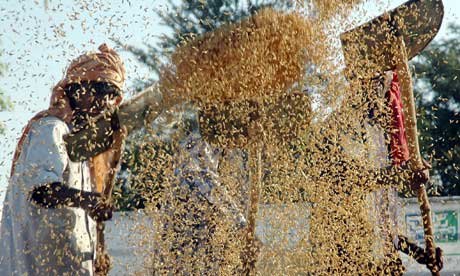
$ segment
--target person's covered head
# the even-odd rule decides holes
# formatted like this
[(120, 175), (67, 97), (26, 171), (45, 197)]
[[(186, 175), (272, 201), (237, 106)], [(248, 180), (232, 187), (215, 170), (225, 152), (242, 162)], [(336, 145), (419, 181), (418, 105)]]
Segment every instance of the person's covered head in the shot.
[(79, 115), (86, 115), (93, 116), (112, 106), (120, 105), (122, 98), (122, 93), (125, 77), (125, 70), (122, 60), (116, 52), (105, 44), (101, 44), (98, 52), (89, 52), (84, 54), (73, 60), (67, 69), (64, 78), (54, 87), (50, 105), (50, 110), (58, 110), (65, 113), (71, 113)]

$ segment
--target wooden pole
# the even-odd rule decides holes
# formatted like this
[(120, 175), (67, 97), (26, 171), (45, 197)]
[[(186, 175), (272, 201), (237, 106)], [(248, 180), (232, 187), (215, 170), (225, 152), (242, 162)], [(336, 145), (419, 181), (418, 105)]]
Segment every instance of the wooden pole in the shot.
[[(404, 111), (404, 121), (407, 141), (409, 146), (410, 162), (411, 168), (418, 170), (424, 169), (418, 141), (418, 137), (416, 113), (412, 81), (409, 68), (407, 54), (404, 40), (402, 36), (397, 36), (398, 49), (393, 53), (396, 61), (396, 67), (399, 78), (401, 89), (401, 93)], [(416, 191), (421, 211), (424, 229), (426, 248), (426, 252), (428, 255), (428, 267), (431, 271), (433, 275), (440, 275), (439, 268), (435, 265), (436, 261), (436, 247), (434, 241), (434, 234), (431, 213), (431, 209), (428, 197), (426, 192), (425, 185), (421, 185)]]
[[(112, 148), (96, 156), (91, 159), (93, 180), (96, 186), (96, 191), (101, 193), (104, 200), (108, 203), (112, 204), (112, 193), (116, 180), (116, 174), (120, 167), (124, 141), (126, 135), (125, 130), (121, 130), (118, 132), (113, 134), (113, 143)], [(96, 271), (94, 275), (101, 276), (108, 276), (111, 266), (110, 260), (106, 254), (104, 229), (105, 231), (105, 222), (97, 222), (97, 248), (96, 250), (97, 258), (95, 266)]]
[(243, 260), (243, 275), (249, 276), (255, 274), (258, 251), (259, 251), (258, 245), (256, 239), (256, 221), (262, 185), (262, 147), (259, 145), (256, 146), (252, 146), (249, 153), (250, 182), (249, 198), (250, 198), (248, 214), (248, 223), (246, 241)]

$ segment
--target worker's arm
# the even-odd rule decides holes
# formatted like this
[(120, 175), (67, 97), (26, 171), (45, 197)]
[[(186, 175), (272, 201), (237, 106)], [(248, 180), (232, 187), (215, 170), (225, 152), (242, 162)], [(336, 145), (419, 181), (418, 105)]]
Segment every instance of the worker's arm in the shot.
[(424, 168), (417, 170), (412, 169), (407, 163), (397, 166), (390, 165), (390, 166), (380, 169), (374, 172), (376, 175), (379, 184), (393, 186), (396, 179), (403, 179), (406, 185), (411, 187), (411, 191), (422, 185), (424, 185), (428, 182), (430, 178), (429, 169), (431, 169), (431, 165), (425, 160), (423, 160)]
[(59, 182), (56, 182), (34, 187), (30, 195), (30, 200), (42, 207), (47, 208), (55, 208), (64, 206), (69, 207), (76, 207), (84, 209), (93, 219), (100, 221), (107, 220), (112, 217), (112, 207), (103, 202), (99, 193), (83, 191), (74, 188), (70, 188)]
[(211, 146), (202, 140), (187, 142), (184, 147), (188, 149), (182, 153), (187, 156), (184, 156), (182, 164), (180, 164), (176, 170), (176, 174), (179, 178), (181, 185), (185, 185), (192, 189), (196, 189), (201, 196), (220, 211), (222, 215), (233, 221), (235, 226), (240, 229), (245, 227), (247, 223), (242, 211), (238, 207), (236, 203), (230, 195), (227, 190), (220, 182), (217, 168), (218, 160), (220, 154), (216, 154)]
[[(352, 193), (354, 189), (359, 188), (371, 192), (386, 187), (396, 187), (402, 184), (408, 186), (415, 187), (426, 184), (429, 178), (429, 165), (425, 164), (425, 169), (415, 171), (406, 165), (396, 166), (390, 165), (386, 167), (375, 169), (371, 169), (364, 167), (353, 159), (347, 159), (343, 158), (335, 161), (321, 173), (321, 176), (333, 178), (341, 188), (336, 192)], [(352, 179), (356, 179), (351, 183), (347, 183)], [(334, 170), (330, 172), (329, 168), (333, 168)]]
[[(407, 237), (400, 235), (399, 234), (398, 239), (397, 249), (402, 252), (411, 257), (419, 263), (422, 264), (428, 265), (429, 261), (428, 254), (425, 250), (409, 240)], [(441, 248), (437, 247), (436, 250), (436, 265), (439, 269), (443, 269), (443, 252)]]
[(26, 185), (24, 189), (31, 201), (36, 202), (40, 206), (46, 208), (54, 208), (58, 206), (69, 206), (82, 208), (91, 216), (96, 219), (105, 219), (111, 217), (111, 208), (99, 202), (100, 197), (97, 194), (68, 187), (66, 178), (64, 172), (69, 164), (69, 160), (63, 139), (63, 135), (67, 132), (67, 127), (65, 123), (54, 117), (48, 117), (33, 124), (30, 130), (23, 149), (20, 167), (22, 172), (21, 175)]

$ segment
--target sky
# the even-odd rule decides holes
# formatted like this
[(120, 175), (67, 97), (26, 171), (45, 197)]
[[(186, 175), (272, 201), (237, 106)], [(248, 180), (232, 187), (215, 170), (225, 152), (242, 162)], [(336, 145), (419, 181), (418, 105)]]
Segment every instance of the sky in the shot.
[[(163, 0), (132, 0), (92, 1), (88, 0), (72, 1), (42, 0), (28, 0), (20, 1), (0, 0), (0, 48), (3, 52), (0, 61), (9, 65), (5, 75), (0, 77), (0, 87), (13, 102), (14, 109), (10, 111), (0, 112), (0, 120), (6, 127), (6, 133), (0, 137), (0, 206), (3, 201), (13, 153), (22, 128), (31, 116), (47, 107), (51, 90), (54, 84), (60, 80), (66, 67), (72, 59), (88, 50), (97, 50), (98, 45), (105, 42), (114, 47), (113, 38), (129, 45), (152, 44), (159, 41), (161, 34), (170, 31), (160, 24), (154, 10), (168, 9)], [(151, 78), (152, 73), (135, 60), (134, 55), (115, 47), (120, 53), (125, 63), (127, 76), (126, 86), (128, 95), (134, 79)], [(445, 20), (436, 40), (449, 36), (446, 27), (448, 23), (457, 21), (460, 14), (460, 0), (444, 0), (445, 10)], [(381, 1), (376, 6), (375, 1), (369, 0), (365, 6), (369, 11), (368, 17), (372, 17), (382, 13), (385, 9), (392, 8), (404, 2), (400, 0)]]

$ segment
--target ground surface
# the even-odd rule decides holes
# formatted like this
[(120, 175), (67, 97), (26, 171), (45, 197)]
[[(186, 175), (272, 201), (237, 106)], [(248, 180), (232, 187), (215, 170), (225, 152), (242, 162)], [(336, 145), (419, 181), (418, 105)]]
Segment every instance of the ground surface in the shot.
[[(106, 224), (106, 239), (109, 252), (114, 260), (114, 267), (109, 275), (132, 275), (143, 266), (143, 257), (153, 250), (153, 243), (148, 238), (148, 232), (154, 230), (152, 221), (144, 216), (142, 213), (136, 213), (132, 212), (127, 214), (115, 213), (113, 220)], [(449, 276), (456, 275), (460, 276), (460, 243), (446, 243), (438, 245), (445, 250), (445, 266), (441, 275)], [(426, 268), (406, 258), (404, 261), (407, 269), (406, 275), (430, 276), (431, 274), (427, 272)], [(260, 220), (257, 231), (263, 240), (264, 222)], [(140, 227), (146, 230), (138, 231), (134, 231), (131, 229)], [(297, 225), (304, 225), (302, 222)]]

